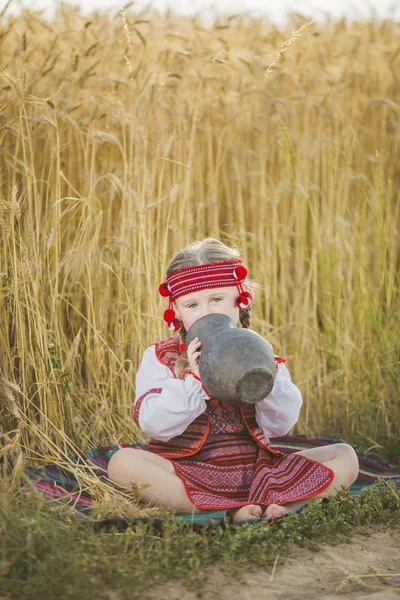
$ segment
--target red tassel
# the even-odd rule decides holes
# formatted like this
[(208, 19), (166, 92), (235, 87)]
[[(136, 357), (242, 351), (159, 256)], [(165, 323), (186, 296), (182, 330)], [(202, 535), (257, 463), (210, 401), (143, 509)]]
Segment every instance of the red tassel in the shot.
[(180, 328), (180, 320), (176, 319), (170, 292), (167, 288), (167, 283), (162, 283), (159, 287), (159, 291), (162, 296), (167, 297), (168, 295), (169, 300), (169, 304), (168, 309), (165, 310), (163, 316), (164, 321), (167, 323), (169, 329), (173, 331), (178, 331)]
[(182, 342), (179, 346), (179, 353), (182, 354), (186, 349), (186, 345), (183, 343)]

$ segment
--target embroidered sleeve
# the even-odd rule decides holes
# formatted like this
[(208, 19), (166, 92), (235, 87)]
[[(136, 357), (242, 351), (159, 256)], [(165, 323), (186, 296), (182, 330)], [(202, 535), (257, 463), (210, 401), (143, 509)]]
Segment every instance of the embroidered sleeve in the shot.
[(277, 371), (273, 388), (268, 396), (263, 400), (256, 404), (255, 411), (256, 419), (258, 423), (263, 430), (264, 435), (268, 438), (286, 435), (295, 424), (298, 419), (302, 402), (302, 397), (300, 391), (291, 380), (290, 374), (283, 360), (276, 356)]
[(191, 373), (187, 373), (183, 380), (175, 378), (172, 372), (167, 366), (160, 362), (156, 356), (154, 345), (145, 351), (136, 376), (136, 397), (134, 407), (134, 419), (142, 431), (151, 438), (160, 441), (167, 441), (183, 433), (189, 425), (193, 421), (207, 409), (206, 400), (210, 398), (202, 386), (201, 381)]

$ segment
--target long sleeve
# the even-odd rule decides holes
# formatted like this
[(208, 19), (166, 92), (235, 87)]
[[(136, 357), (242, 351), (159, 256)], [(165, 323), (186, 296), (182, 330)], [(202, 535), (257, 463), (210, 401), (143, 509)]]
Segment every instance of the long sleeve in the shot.
[(136, 376), (136, 390), (135, 409), (136, 419), (142, 431), (152, 439), (167, 442), (172, 438), (183, 433), (189, 425), (193, 421), (207, 409), (206, 401), (209, 397), (202, 386), (201, 381), (192, 374), (186, 374), (183, 380), (175, 378), (171, 370), (165, 365), (159, 361), (155, 353), (155, 347), (153, 345), (145, 351)]
[(273, 388), (268, 396), (263, 400), (256, 404), (256, 419), (263, 431), (264, 435), (268, 438), (286, 435), (298, 420), (300, 410), (302, 403), (302, 397), (300, 392), (296, 385), (292, 383), (289, 371), (284, 363), (278, 363), (278, 369), (275, 379)]

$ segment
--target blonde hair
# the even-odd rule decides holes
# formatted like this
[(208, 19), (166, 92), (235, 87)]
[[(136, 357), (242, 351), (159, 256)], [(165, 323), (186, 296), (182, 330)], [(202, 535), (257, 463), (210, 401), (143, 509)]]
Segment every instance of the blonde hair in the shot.
[[(215, 238), (207, 238), (202, 241), (195, 242), (185, 248), (174, 256), (171, 260), (167, 268), (167, 276), (178, 270), (202, 264), (207, 264), (225, 261), (230, 261), (234, 262), (240, 258), (240, 252), (238, 248), (232, 246), (230, 247)], [(186, 350), (178, 358), (175, 365), (175, 373), (178, 378), (183, 378), (184, 373), (190, 371)], [(250, 328), (251, 318), (251, 304), (247, 309), (240, 310), (239, 317), (240, 326), (244, 328)], [(183, 344), (186, 338), (186, 330), (182, 321), (179, 333)], [(253, 282), (246, 280), (246, 284), (253, 294), (255, 286)]]

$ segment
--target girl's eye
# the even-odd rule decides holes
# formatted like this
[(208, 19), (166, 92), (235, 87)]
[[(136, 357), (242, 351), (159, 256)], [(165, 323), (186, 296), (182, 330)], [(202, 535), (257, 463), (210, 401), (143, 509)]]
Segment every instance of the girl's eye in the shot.
[[(217, 303), (218, 303), (224, 299), (220, 297), (215, 297), (211, 299), (213, 300), (211, 301), (217, 301)], [(193, 303), (189, 305), (186, 307), (190, 309), (197, 307), (197, 303)]]

